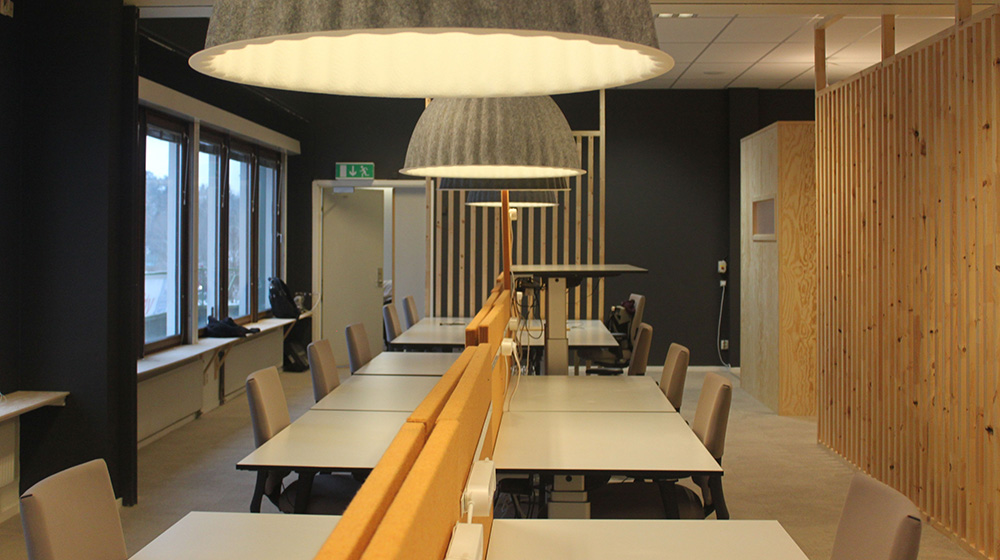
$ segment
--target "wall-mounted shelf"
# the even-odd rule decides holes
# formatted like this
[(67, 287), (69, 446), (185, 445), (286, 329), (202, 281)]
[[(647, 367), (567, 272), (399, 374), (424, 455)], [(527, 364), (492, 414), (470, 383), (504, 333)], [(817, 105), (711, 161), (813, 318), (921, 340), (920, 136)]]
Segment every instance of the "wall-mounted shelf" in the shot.
[(42, 391), (16, 391), (6, 395), (0, 403), (0, 423), (44, 406), (65, 406), (65, 401), (70, 392)]

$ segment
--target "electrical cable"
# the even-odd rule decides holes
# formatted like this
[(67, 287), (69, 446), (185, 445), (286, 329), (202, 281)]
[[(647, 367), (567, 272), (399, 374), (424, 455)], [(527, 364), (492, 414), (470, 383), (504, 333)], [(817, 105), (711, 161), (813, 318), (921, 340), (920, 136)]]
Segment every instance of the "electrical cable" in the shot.
[(716, 343), (717, 353), (721, 364), (729, 368), (732, 366), (723, 359), (721, 348), (721, 327), (725, 297), (726, 285), (724, 284), (720, 287), (722, 288), (720, 302), (720, 307), (717, 331), (717, 339)]

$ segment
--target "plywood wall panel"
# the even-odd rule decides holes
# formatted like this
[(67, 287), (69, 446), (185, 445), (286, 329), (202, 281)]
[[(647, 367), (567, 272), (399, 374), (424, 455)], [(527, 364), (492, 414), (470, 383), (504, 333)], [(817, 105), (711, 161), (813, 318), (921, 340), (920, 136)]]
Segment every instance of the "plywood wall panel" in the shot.
[(1000, 409), (1000, 331), (997, 324), (997, 297), (1000, 292), (1000, 255), (997, 251), (998, 205), (996, 186), (1000, 155), (996, 132), (1000, 115), (1000, 16), (995, 8), (817, 95), (818, 263), (817, 348), (819, 440), (853, 463), (908, 495), (931, 519), (983, 558), (1000, 558), (1000, 476), (1000, 446), (995, 429)]

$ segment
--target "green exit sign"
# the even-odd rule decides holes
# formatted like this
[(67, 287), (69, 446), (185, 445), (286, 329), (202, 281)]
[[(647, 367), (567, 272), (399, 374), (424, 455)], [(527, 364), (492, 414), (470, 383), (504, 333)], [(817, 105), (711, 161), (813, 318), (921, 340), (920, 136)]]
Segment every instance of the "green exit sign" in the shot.
[(374, 163), (370, 162), (336, 162), (335, 179), (374, 179)]

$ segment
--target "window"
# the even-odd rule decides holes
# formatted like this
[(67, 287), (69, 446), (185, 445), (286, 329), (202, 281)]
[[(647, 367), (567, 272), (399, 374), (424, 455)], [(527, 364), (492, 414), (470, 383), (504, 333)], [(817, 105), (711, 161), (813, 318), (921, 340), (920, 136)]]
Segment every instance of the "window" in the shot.
[(145, 140), (145, 208), (144, 279), (144, 340), (146, 344), (180, 340), (184, 316), (182, 304), (183, 285), (180, 265), (184, 240), (182, 233), (182, 200), (184, 189), (184, 149), (186, 131), (183, 125), (165, 120), (151, 119), (147, 124)]
[[(281, 155), (247, 142), (234, 140), (226, 134), (144, 109), (145, 180), (144, 303), (144, 352), (150, 352), (192, 340), (194, 331), (207, 325), (208, 317), (231, 318), (244, 324), (269, 314), (268, 279), (279, 274), (281, 233), (280, 229)], [(195, 155), (187, 140), (196, 133), (199, 140)], [(197, 189), (186, 187), (196, 179)]]
[(221, 201), (221, 186), (223, 174), (223, 141), (203, 134), (201, 140), (199, 156), (198, 223), (198, 255), (197, 294), (198, 318), (197, 327), (205, 327), (209, 315), (219, 317), (218, 298), (219, 294), (220, 246), (219, 239), (221, 223), (220, 213)]
[(270, 278), (277, 277), (279, 260), (278, 245), (279, 233), (278, 220), (280, 219), (278, 198), (280, 194), (279, 185), (279, 161), (262, 154), (259, 167), (259, 185), (257, 211), (257, 245), (258, 249), (257, 282), (257, 310), (262, 313), (271, 309), (268, 295)]

